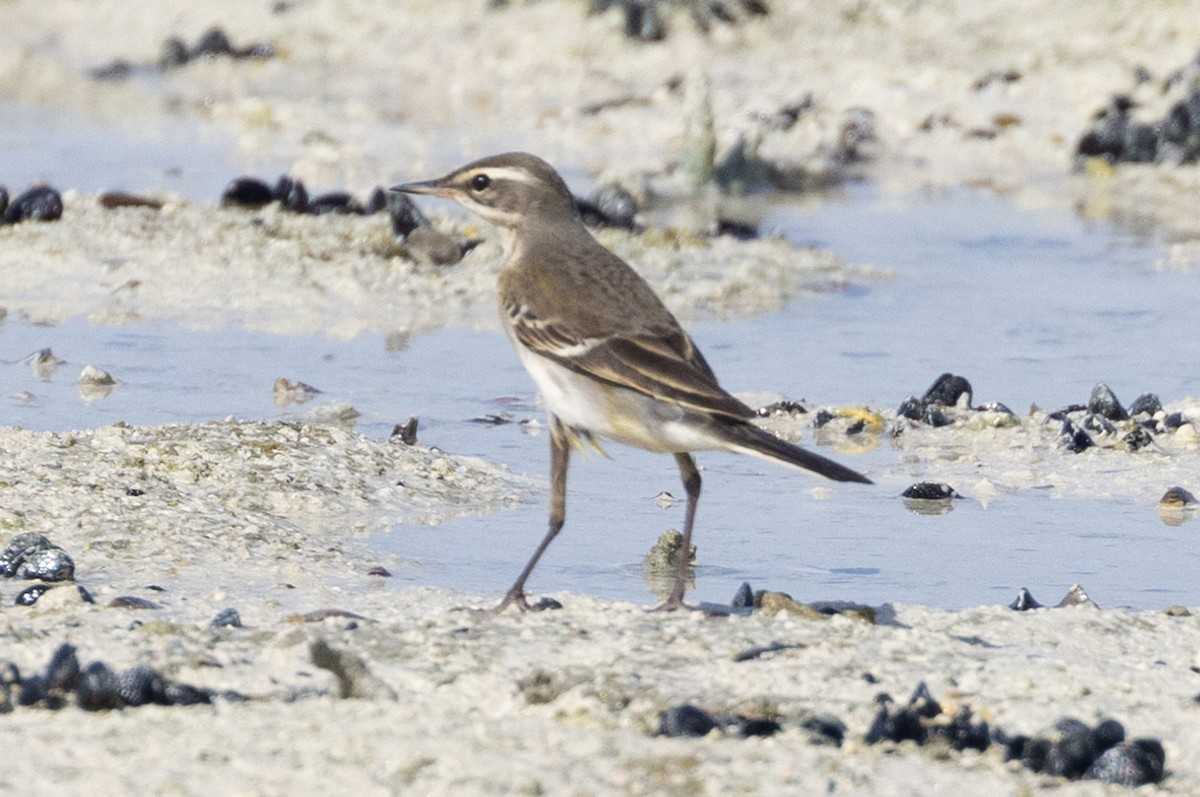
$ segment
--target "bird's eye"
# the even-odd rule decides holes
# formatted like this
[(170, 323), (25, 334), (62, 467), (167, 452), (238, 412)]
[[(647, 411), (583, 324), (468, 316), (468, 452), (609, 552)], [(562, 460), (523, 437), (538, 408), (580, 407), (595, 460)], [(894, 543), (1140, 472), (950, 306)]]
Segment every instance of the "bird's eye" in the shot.
[(480, 192), (488, 188), (491, 183), (490, 178), (485, 174), (477, 174), (472, 179), (470, 184), (472, 189), (475, 191)]

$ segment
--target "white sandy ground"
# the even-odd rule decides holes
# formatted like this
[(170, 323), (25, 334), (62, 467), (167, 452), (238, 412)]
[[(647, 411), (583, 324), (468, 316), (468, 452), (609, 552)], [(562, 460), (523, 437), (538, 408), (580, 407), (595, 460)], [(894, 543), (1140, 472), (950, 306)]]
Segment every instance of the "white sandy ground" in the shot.
[[(965, 703), (1012, 732), (1042, 732), (1060, 715), (1119, 718), (1131, 734), (1163, 738), (1169, 777), (1153, 794), (1200, 794), (1197, 617), (1075, 609), (1016, 614), (998, 607), (952, 612), (899, 605), (875, 627), (847, 619), (668, 617), (564, 594), (565, 611), (485, 620), (454, 608), (490, 598), (383, 588), (372, 559), (363, 542), (376, 523), (494, 509), (529, 494), (531, 485), (493, 465), (430, 454), (324, 427), (234, 423), (46, 435), (0, 430), (0, 526), (5, 533), (39, 529), (70, 551), (99, 605), (79, 604), (69, 590), (52, 591), (32, 610), (10, 605), (14, 586), (0, 584), (0, 656), (35, 672), (63, 640), (116, 667), (145, 663), (184, 681), (249, 694), (254, 701), (185, 709), (145, 708), (93, 715), (19, 708), (0, 717), (0, 793), (283, 794), (1126, 794), (1096, 783), (1063, 784), (1005, 766), (997, 756), (863, 747), (876, 691), (904, 698), (921, 679), (944, 701)], [(763, 133), (763, 154), (825, 175), (847, 110), (871, 109), (880, 139), (869, 175), (896, 192), (967, 183), (1005, 192), (1027, 206), (1064, 206), (1166, 237), (1164, 268), (1194, 269), (1200, 261), (1200, 168), (1119, 167), (1114, 173), (1069, 174), (1071, 149), (1089, 118), (1143, 66), (1160, 80), (1200, 50), (1200, 12), (1195, 3), (1075, 2), (775, 3), (773, 17), (701, 35), (677, 12), (665, 44), (629, 44), (614, 13), (584, 18), (582, 2), (517, 2), (492, 13), (481, 0), (298, 2), (280, 14), (267, 2), (0, 1), (0, 92), (17, 99), (81, 108), (107, 124), (134, 119), (145, 134), (176, 114), (205, 121), (233, 135), (245, 153), (284, 162), (313, 188), (362, 191), (393, 180), (428, 177), (464, 157), (517, 146), (605, 176), (650, 175), (649, 190), (674, 191), (687, 109), (674, 79), (708, 75), (720, 149), (761, 128), (754, 118), (813, 93), (816, 109), (788, 133)], [(164, 316), (201, 329), (231, 323), (279, 332), (323, 330), (334, 335), (493, 323), (490, 232), (467, 268), (425, 273), (392, 251), (383, 219), (297, 219), (269, 210), (257, 216), (174, 201), (161, 212), (100, 210), (88, 196), (70, 196), (62, 223), (0, 228), (0, 304), (10, 315), (50, 322), (79, 314), (110, 325)], [(777, 241), (705, 246), (611, 234), (604, 241), (637, 260), (676, 311), (707, 316), (760, 312), (812, 290), (881, 276)], [(893, 479), (937, 466), (947, 482), (977, 471), (999, 492), (1050, 483), (1075, 496), (1096, 485), (1118, 460), (1132, 484), (1178, 483), (1198, 471), (1195, 439), (1169, 438), (1159, 450), (1052, 457), (1052, 437), (1033, 419), (1014, 429), (922, 432), (906, 440)], [(83, 72), (118, 58), (149, 63), (168, 34), (192, 41), (211, 24), (222, 24), (235, 42), (274, 41), (281, 56), (265, 63), (202, 62), (165, 76), (96, 85)], [(650, 738), (658, 710), (686, 699), (715, 710), (777, 713), (786, 730), (772, 740)], [(385, 687), (368, 699), (335, 699), (332, 676), (312, 666), (307, 643), (319, 637), (362, 658)], [(808, 713), (830, 711), (848, 723), (842, 750), (810, 746), (798, 725)], [(372, 618), (350, 632), (345, 618), (294, 624), (290, 615), (334, 606)], [(147, 596), (165, 608), (140, 614), (103, 606), (116, 594)], [(731, 654), (775, 640), (804, 646), (737, 664)], [(207, 620), (232, 604), (248, 627), (210, 631)], [(1137, 88), (1146, 119), (1161, 115), (1163, 99)], [(987, 73), (1012, 69), (1022, 78), (971, 89)], [(1195, 400), (1164, 396), (1177, 409), (1195, 413)]]

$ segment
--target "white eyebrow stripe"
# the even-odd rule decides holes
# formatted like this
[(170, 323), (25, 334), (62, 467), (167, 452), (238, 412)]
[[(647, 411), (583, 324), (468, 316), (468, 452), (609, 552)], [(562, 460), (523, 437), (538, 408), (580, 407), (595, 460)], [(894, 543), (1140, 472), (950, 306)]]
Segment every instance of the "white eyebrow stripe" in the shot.
[(528, 184), (534, 184), (538, 182), (537, 178), (524, 169), (512, 167), (478, 167), (466, 173), (465, 177), (469, 177), (477, 174), (484, 174), (493, 179), (505, 179)]

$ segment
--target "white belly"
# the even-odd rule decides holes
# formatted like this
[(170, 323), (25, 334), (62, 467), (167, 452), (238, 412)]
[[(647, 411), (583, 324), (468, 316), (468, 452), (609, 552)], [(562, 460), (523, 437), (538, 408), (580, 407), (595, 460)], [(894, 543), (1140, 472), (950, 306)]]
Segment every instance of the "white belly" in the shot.
[(517, 350), (524, 366), (535, 382), (548, 411), (569, 427), (651, 451), (676, 453), (725, 447), (721, 442), (706, 432), (698, 414), (670, 402), (654, 399), (634, 391), (602, 383), (563, 367), (518, 345)]

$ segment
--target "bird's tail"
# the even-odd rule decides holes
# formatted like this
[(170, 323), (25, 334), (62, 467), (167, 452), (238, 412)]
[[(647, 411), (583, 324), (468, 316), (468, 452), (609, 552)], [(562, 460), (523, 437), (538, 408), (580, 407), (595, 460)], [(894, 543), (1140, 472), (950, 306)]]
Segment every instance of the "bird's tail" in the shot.
[(725, 427), (723, 436), (732, 450), (811, 472), (835, 481), (871, 484), (871, 480), (856, 471), (830, 459), (783, 440), (771, 433), (749, 423), (739, 423)]

